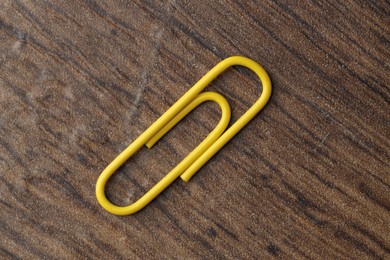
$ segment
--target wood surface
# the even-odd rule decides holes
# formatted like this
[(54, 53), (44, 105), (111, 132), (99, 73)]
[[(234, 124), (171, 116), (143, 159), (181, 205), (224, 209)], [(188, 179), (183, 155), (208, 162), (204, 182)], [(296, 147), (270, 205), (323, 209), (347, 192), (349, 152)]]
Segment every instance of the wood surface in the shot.
[[(281, 1), (171, 1), (77, 0), (61, 1), (1, 0), (0, 8), (0, 259), (267, 259), (271, 257), (290, 259), (390, 259), (390, 72), (390, 1)], [(100, 207), (95, 198), (95, 183), (102, 169), (218, 62), (232, 55), (247, 56), (260, 63), (270, 73), (274, 92), (266, 108), (187, 183), (179, 179), (141, 212), (127, 217), (114, 216)], [(203, 139), (218, 122), (220, 115), (218, 105), (208, 102), (194, 111), (152, 149), (142, 149), (117, 172), (107, 185), (107, 196), (116, 204), (128, 206), (156, 183)], [(224, 95), (231, 103), (234, 121), (257, 99), (261, 91), (259, 80), (247, 69), (235, 67), (222, 75), (208, 88)]]

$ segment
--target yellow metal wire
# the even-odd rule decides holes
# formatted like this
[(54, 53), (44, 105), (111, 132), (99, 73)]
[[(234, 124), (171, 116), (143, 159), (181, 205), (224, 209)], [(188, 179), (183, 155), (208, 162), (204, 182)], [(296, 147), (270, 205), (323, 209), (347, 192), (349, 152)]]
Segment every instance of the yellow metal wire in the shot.
[[(98, 178), (96, 186), (96, 196), (98, 201), (105, 210), (117, 215), (127, 215), (132, 214), (142, 209), (171, 184), (174, 180), (180, 176), (184, 181), (188, 182), (193, 175), (209, 160), (252, 119), (255, 115), (259, 113), (269, 100), (272, 90), (270, 78), (265, 70), (258, 64), (249, 58), (238, 56), (233, 56), (220, 62), (203, 77), (157, 120), (144, 132), (108, 165)], [(114, 174), (116, 170), (144, 145), (150, 148), (173, 127), (183, 118), (195, 108), (205, 101), (213, 101), (219, 104), (222, 111), (222, 115), (218, 124), (212, 132), (187, 156), (170, 172), (143, 196), (133, 204), (128, 206), (118, 206), (111, 203), (107, 198), (105, 194), (105, 186), (109, 178)], [(213, 92), (207, 92), (199, 93), (220, 74), (230, 67), (235, 65), (244, 66), (254, 71), (259, 77), (261, 81), (263, 90), (260, 97), (251, 108), (247, 111), (230, 127), (226, 130), (230, 121), (231, 113), (230, 106), (224, 97), (217, 93)]]

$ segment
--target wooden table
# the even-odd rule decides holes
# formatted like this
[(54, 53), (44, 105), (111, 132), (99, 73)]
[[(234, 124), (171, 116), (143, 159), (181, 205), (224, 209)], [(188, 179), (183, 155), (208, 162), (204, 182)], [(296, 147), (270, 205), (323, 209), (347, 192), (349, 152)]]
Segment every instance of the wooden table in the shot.
[[(390, 6), (388, 1), (165, 1), (130, 2), (121, 0), (54, 1), (2, 0), (0, 7), (0, 259), (16, 258), (171, 259), (265, 259), (272, 256), (284, 258), (365, 259), (390, 257), (390, 70)], [(131, 216), (119, 217), (105, 211), (95, 199), (95, 184), (101, 170), (219, 61), (234, 55), (247, 56), (260, 63), (270, 73), (274, 90), (271, 100), (260, 114), (186, 184), (179, 179), (143, 210)], [(118, 205), (129, 205), (152, 187), (211, 131), (219, 121), (220, 111), (216, 104), (208, 101), (186, 118), (151, 150), (142, 149), (113, 176), (107, 187), (107, 196)], [(217, 79), (208, 89), (222, 93), (231, 103), (234, 121), (251, 106), (261, 93), (261, 85), (253, 73), (241, 67), (234, 67)]]

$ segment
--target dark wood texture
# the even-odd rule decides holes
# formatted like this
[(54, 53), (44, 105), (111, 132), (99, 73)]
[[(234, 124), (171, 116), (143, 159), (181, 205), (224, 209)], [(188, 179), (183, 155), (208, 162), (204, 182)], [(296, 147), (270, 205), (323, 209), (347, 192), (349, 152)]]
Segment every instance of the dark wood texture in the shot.
[[(133, 2), (121, 0), (99, 1), (93, 0), (47, 1), (1, 0), (0, 8), (0, 258), (23, 258), (168, 259), (227, 258), (252, 259), (275, 257), (289, 258), (364, 259), (390, 258), (390, 72), (390, 5), (388, 1), (203, 1)], [(187, 183), (178, 180), (141, 212), (131, 216), (119, 217), (109, 214), (98, 205), (95, 196), (95, 182), (106, 165), (220, 60), (233, 55), (247, 56), (262, 64), (270, 74), (274, 89), (273, 96), (265, 109), (220, 152)], [(114, 203), (128, 205), (149, 189), (197, 145), (218, 122), (220, 113), (216, 104), (208, 103), (198, 108), (151, 150), (143, 149), (120, 169), (108, 184), (107, 194)], [(261, 91), (258, 79), (249, 70), (237, 67), (229, 70), (208, 88), (222, 93), (231, 103), (235, 120), (255, 101)]]

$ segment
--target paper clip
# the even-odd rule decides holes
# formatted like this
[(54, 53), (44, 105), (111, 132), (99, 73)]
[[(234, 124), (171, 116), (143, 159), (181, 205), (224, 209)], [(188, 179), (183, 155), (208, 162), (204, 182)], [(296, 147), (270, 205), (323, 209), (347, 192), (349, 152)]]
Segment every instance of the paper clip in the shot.
[[(109, 212), (118, 215), (130, 215), (140, 210), (146, 206), (175, 180), (180, 176), (184, 181), (188, 182), (193, 175), (206, 163), (251, 120), (259, 113), (269, 100), (272, 90), (270, 78), (265, 70), (258, 64), (249, 58), (238, 56), (234, 56), (224, 60), (219, 63), (204, 76), (190, 89), (171, 107), (143, 133), (109, 164), (99, 177), (96, 186), (96, 197), (101, 206)], [(121, 165), (125, 162), (144, 145), (150, 148), (183, 118), (195, 108), (205, 101), (215, 101), (221, 107), (222, 113), (221, 119), (213, 131), (187, 156), (169, 173), (137, 201), (131, 205), (127, 206), (118, 206), (111, 203), (107, 198), (105, 194), (105, 186), (108, 180)], [(220, 74), (230, 67), (237, 65), (244, 66), (255, 72), (260, 78), (262, 85), (262, 93), (259, 99), (232, 125), (226, 130), (229, 123), (231, 114), (230, 107), (226, 99), (218, 93), (212, 92), (199, 93), (216, 78)]]

